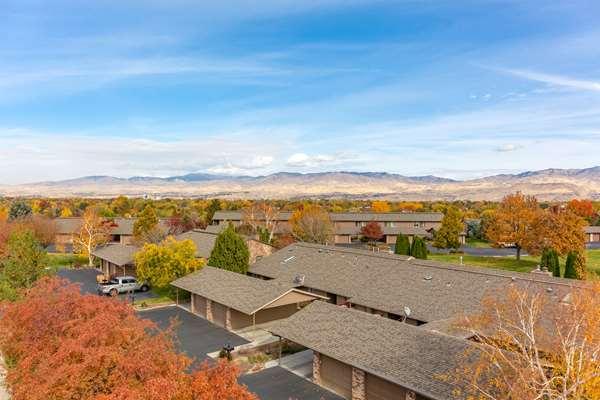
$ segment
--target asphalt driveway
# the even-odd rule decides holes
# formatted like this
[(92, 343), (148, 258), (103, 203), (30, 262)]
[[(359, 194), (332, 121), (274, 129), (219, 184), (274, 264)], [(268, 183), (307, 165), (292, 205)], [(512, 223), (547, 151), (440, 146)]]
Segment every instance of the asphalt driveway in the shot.
[[(98, 270), (91, 268), (85, 268), (83, 269), (62, 269), (57, 272), (58, 276), (80, 285), (80, 289), (83, 294), (97, 294), (97, 289), (96, 276), (100, 273)], [(149, 292), (136, 292), (134, 295), (136, 300), (141, 300), (156, 297), (155, 293)], [(125, 299), (129, 295), (125, 293), (119, 295), (119, 298)]]
[(240, 377), (239, 381), (244, 384), (262, 400), (343, 400), (343, 398), (281, 367), (277, 366), (252, 374), (244, 375)]
[(172, 320), (177, 320), (178, 324), (175, 330), (177, 345), (180, 351), (199, 362), (208, 359), (207, 354), (219, 350), (228, 343), (234, 346), (237, 346), (248, 343), (245, 339), (187, 311), (175, 306), (170, 306), (144, 311), (139, 311), (138, 315), (142, 318), (148, 319), (153, 321), (161, 328), (168, 328)]

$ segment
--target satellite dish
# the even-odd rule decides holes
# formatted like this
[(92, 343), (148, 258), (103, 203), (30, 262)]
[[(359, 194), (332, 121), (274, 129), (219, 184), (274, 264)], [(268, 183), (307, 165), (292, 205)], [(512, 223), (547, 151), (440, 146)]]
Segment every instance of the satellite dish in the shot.
[(406, 317), (409, 317), (411, 313), (411, 309), (407, 306), (405, 306), (404, 309), (404, 313)]

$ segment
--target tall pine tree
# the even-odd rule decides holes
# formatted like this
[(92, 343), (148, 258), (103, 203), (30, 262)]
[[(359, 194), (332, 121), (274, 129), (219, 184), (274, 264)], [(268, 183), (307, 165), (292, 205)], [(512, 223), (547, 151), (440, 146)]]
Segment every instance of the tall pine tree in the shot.
[(575, 268), (575, 263), (577, 255), (575, 252), (570, 252), (567, 256), (565, 267), (564, 278), (577, 279), (577, 274)]
[(411, 250), (411, 256), (418, 259), (427, 259), (427, 250), (426, 245), (423, 239), (417, 236), (415, 236), (412, 243)]
[(219, 234), (216, 240), (208, 262), (209, 266), (220, 268), (239, 273), (246, 274), (249, 264), (249, 251), (245, 241), (241, 236), (236, 233), (231, 223), (224, 231)]
[(407, 236), (402, 234), (398, 234), (396, 241), (395, 248), (395, 254), (404, 255), (410, 256), (410, 244), (409, 240)]

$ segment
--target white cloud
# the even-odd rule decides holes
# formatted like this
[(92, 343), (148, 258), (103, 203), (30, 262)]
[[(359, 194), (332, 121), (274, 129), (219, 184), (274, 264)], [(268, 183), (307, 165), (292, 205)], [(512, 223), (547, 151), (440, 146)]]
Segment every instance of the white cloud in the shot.
[(562, 86), (577, 89), (593, 91), (600, 91), (600, 81), (587, 80), (577, 79), (572, 77), (561, 75), (550, 74), (528, 70), (516, 69), (496, 69), (499, 71), (530, 80), (558, 86)]
[(512, 152), (520, 149), (524, 147), (522, 145), (512, 144), (503, 144), (498, 146), (495, 149), (495, 151), (500, 152)]
[(310, 168), (328, 166), (336, 166), (356, 159), (356, 156), (341, 152), (334, 154), (322, 154), (310, 155), (303, 153), (296, 153), (292, 155), (287, 159), (286, 164), (287, 166), (297, 168)]

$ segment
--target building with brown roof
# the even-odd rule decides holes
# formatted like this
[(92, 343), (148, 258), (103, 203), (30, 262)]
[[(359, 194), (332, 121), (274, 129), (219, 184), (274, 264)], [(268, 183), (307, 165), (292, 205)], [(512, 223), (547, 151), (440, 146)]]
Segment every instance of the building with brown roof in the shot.
[(591, 243), (600, 243), (600, 226), (586, 226), (585, 228), (586, 242)]
[(323, 297), (298, 289), (299, 283), (289, 282), (289, 283), (261, 280), (241, 274), (209, 266), (205, 266), (200, 270), (174, 281), (171, 285), (191, 293), (191, 311), (216, 324), (230, 330), (237, 330), (270, 322), (288, 317), (307, 304), (314, 300)]
[[(333, 240), (335, 244), (348, 244), (360, 240), (362, 228), (372, 221), (377, 222), (383, 231), (383, 241), (388, 244), (394, 244), (398, 235), (402, 234), (411, 238), (417, 236), (430, 238), (435, 230), (440, 229), (443, 213), (427, 212), (405, 212), (373, 213), (369, 212), (361, 213), (348, 213), (329, 213), (334, 229), (334, 235)], [(243, 223), (243, 213), (239, 211), (217, 211), (213, 218), (213, 225), (209, 228), (216, 231), (231, 222), (236, 227)], [(292, 212), (279, 212), (275, 218), (277, 222), (275, 233), (281, 234), (290, 232), (289, 220), (292, 216)], [(460, 236), (461, 243), (465, 242), (465, 231)]]

